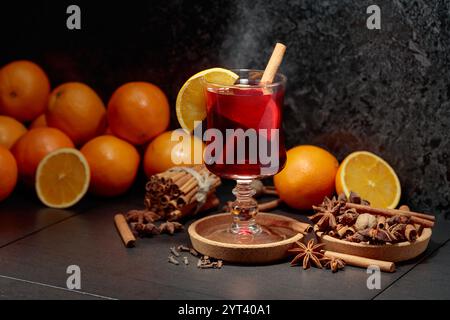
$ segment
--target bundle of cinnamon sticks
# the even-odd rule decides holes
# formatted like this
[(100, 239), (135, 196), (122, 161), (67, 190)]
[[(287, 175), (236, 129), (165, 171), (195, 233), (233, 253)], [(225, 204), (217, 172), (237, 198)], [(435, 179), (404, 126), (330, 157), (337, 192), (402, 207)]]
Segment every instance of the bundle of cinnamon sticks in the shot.
[(219, 200), (215, 194), (215, 190), (221, 183), (220, 178), (211, 173), (203, 165), (200, 165), (187, 168), (179, 167), (173, 168), (161, 173), (151, 176), (146, 186), (146, 193), (144, 202), (147, 209), (157, 214), (168, 221), (178, 220), (186, 216), (195, 214), (195, 213), (213, 208), (219, 206)]

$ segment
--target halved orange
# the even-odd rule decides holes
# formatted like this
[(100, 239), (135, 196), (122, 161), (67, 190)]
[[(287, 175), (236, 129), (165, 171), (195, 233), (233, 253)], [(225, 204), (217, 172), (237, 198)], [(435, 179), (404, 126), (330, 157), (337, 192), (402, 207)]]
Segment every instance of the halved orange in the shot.
[(373, 207), (384, 208), (395, 208), (399, 202), (401, 194), (401, 189), (400, 182), (395, 172), (387, 162), (375, 154), (365, 151), (358, 151), (352, 153), (345, 158), (341, 164), (336, 175), (335, 183), (337, 192), (340, 193), (344, 192), (348, 197), (351, 191), (358, 193), (364, 199), (368, 200)]
[(90, 171), (88, 163), (82, 153), (73, 148), (61, 148), (47, 155), (39, 164), (36, 174), (36, 179), (35, 186), (38, 197), (46, 206), (53, 208), (67, 208), (76, 204), (86, 193), (88, 189), (90, 180)]

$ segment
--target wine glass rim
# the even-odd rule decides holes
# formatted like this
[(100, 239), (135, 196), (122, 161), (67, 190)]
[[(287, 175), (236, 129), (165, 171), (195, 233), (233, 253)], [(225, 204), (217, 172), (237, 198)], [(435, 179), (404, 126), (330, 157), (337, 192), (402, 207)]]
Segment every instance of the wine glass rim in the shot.
[[(235, 88), (239, 89), (254, 88), (271, 88), (280, 86), (285, 84), (288, 78), (284, 74), (277, 72), (274, 78), (279, 80), (269, 83), (261, 83), (243, 86), (241, 85), (224, 85), (209, 81), (203, 75), (201, 78), (203, 82), (207, 85), (209, 85), (220, 88)], [(226, 69), (233, 72), (238, 74), (242, 72), (255, 72), (263, 74), (265, 70), (256, 69), (238, 68)]]

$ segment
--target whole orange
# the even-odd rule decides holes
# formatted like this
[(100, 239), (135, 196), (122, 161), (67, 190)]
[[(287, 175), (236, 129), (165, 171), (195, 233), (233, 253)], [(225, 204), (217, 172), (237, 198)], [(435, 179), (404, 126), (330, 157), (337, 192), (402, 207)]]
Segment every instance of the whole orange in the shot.
[(43, 127), (47, 127), (47, 123), (46, 119), (45, 114), (43, 114), (39, 116), (30, 124), (29, 129), (39, 128)]
[(335, 191), (334, 183), (339, 164), (336, 158), (329, 152), (321, 148), (310, 145), (302, 145), (290, 149), (287, 153), (287, 161), (283, 170), (274, 177), (274, 184), (282, 200), (290, 206), (297, 209), (311, 209), (312, 205), (316, 205), (322, 202), (325, 196), (331, 196)]
[(24, 134), (28, 131), (24, 125), (13, 118), (6, 116), (0, 116), (0, 145), (10, 149), (15, 142)]
[(81, 150), (87, 161), (90, 167), (91, 174), (90, 191), (96, 195), (105, 196), (117, 196), (127, 191), (134, 181), (138, 170), (140, 158), (138, 153), (135, 147), (129, 143), (112, 135), (104, 135), (95, 138), (84, 145)]
[(33, 62), (27, 61), (15, 61), (4, 66), (0, 71), (0, 113), (10, 116), (22, 122), (26, 121), (30, 121), (46, 111), (50, 89), (50, 84), (47, 76), (41, 68)]
[(34, 183), (36, 170), (39, 163), (48, 153), (61, 148), (70, 148), (75, 146), (68, 136), (61, 131), (55, 128), (36, 128), (30, 130), (19, 139), (14, 145), (11, 150), (17, 162), (20, 177), (28, 184)]
[(48, 126), (57, 128), (66, 133), (76, 145), (80, 145), (97, 136), (103, 134), (106, 128), (106, 110), (102, 101), (95, 91), (85, 84), (77, 82), (69, 82), (61, 85), (54, 89), (50, 96), (48, 108), (46, 114), (46, 118)]
[[(186, 166), (203, 163), (203, 156), (204, 144), (200, 139), (187, 133), (184, 130), (180, 129), (175, 131), (169, 131), (163, 133), (150, 142), (145, 152), (144, 159), (144, 170), (148, 178), (151, 175), (165, 171), (170, 168), (176, 166)], [(170, 140), (174, 132), (178, 135), (174, 136), (174, 141)], [(196, 160), (199, 163), (195, 163)]]
[(17, 182), (17, 177), (18, 173), (17, 166), (16, 162), (13, 156), (9, 150), (2, 146), (0, 146), (0, 178), (1, 176), (0, 183), (0, 202), (6, 198), (11, 194), (15, 187)]
[(160, 88), (150, 83), (144, 82), (130, 82), (119, 87), (113, 94), (108, 104), (108, 123), (113, 134), (133, 144), (137, 145), (146, 143), (159, 134), (165, 131), (169, 124), (170, 116), (169, 104), (166, 96)]

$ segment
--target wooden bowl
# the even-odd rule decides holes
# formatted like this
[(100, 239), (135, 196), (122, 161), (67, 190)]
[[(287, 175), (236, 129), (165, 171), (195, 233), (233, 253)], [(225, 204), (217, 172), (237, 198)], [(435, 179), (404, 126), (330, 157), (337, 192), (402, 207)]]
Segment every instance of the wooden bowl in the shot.
[[(304, 235), (288, 228), (277, 228), (278, 235), (282, 233), (286, 239), (274, 242), (259, 244), (230, 243), (219, 241), (215, 235), (213, 240), (211, 240), (212, 236), (217, 228), (231, 223), (231, 217), (229, 212), (205, 217), (195, 222), (189, 227), (188, 231), (194, 249), (204, 255), (229, 262), (241, 264), (266, 264), (278, 261), (287, 257), (288, 251), (296, 241), (301, 241)], [(299, 223), (291, 218), (279, 215), (266, 213), (258, 213), (256, 220), (263, 227), (269, 227), (278, 224), (286, 224), (284, 225)]]
[(432, 232), (430, 228), (425, 228), (422, 232), (421, 236), (414, 242), (403, 242), (395, 244), (379, 245), (373, 245), (349, 242), (344, 240), (337, 239), (333, 237), (319, 233), (317, 234), (320, 242), (325, 244), (324, 250), (326, 250), (349, 254), (374, 259), (395, 262), (405, 261), (412, 259), (418, 256), (425, 251), (431, 238)]

